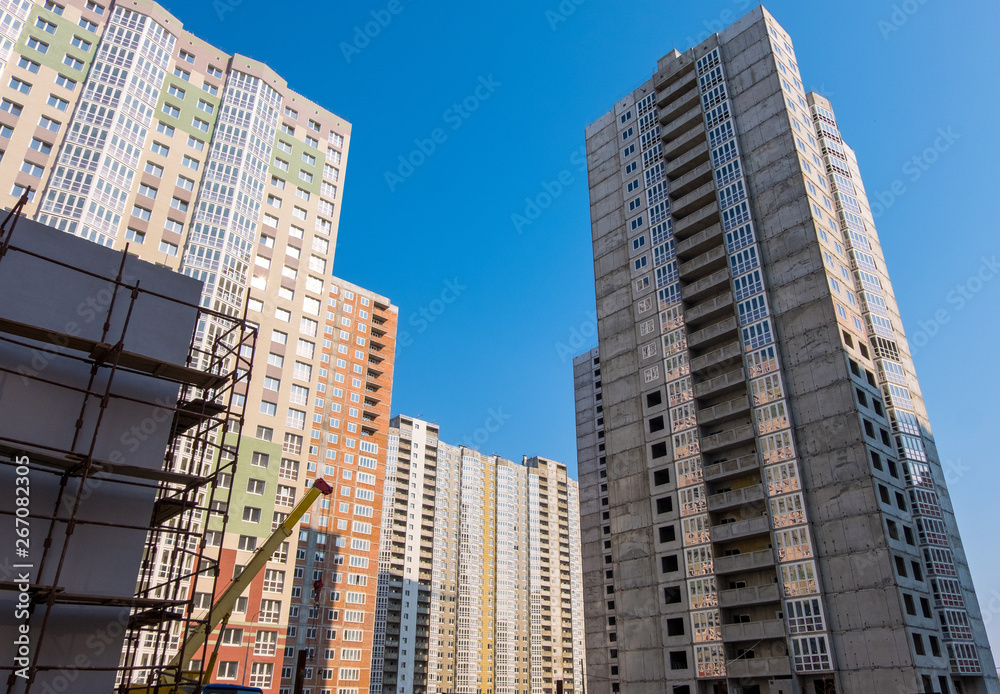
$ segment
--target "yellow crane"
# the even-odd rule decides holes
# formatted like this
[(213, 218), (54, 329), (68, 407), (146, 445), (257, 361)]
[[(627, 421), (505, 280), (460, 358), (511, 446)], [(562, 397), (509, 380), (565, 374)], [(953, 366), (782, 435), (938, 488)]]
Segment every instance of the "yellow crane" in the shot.
[(221, 594), (211, 607), (206, 621), (187, 636), (180, 649), (167, 667), (181, 673), (179, 681), (169, 669), (162, 675), (159, 684), (133, 685), (128, 688), (129, 694), (191, 694), (197, 691), (207, 694), (214, 692), (231, 694), (256, 693), (262, 692), (259, 688), (211, 684), (207, 682), (214, 668), (216, 653), (213, 654), (203, 673), (196, 671), (181, 671), (182, 665), (189, 662), (205, 644), (209, 636), (219, 624), (227, 622), (239, 598), (277, 549), (294, 531), (301, 518), (320, 495), (329, 495), (334, 489), (321, 478), (315, 480), (312, 486), (285, 519), (263, 544), (258, 547), (249, 561)]

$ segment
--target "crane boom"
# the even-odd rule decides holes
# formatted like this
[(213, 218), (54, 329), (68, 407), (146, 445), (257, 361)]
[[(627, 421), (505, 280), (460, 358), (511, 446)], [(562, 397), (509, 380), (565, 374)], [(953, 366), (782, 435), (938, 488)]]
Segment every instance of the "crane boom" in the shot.
[(247, 564), (225, 589), (211, 607), (206, 621), (189, 634), (182, 647), (170, 663), (171, 668), (182, 667), (192, 659), (200, 648), (204, 645), (212, 631), (226, 618), (230, 615), (238, 599), (278, 548), (294, 531), (295, 527), (320, 494), (328, 495), (333, 491), (331, 486), (321, 478), (315, 480), (312, 486), (286, 518), (261, 546), (257, 548)]

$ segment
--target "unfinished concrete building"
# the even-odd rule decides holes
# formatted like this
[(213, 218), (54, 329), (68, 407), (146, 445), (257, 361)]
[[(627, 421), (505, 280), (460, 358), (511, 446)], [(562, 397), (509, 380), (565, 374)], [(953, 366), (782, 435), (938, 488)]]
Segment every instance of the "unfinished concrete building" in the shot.
[(843, 142), (829, 102), (803, 90), (790, 38), (766, 10), (758, 9), (684, 54), (674, 51), (660, 59), (654, 76), (586, 130), (600, 348), (575, 360), (590, 693), (750, 693), (998, 692), (996, 671), (908, 347), (855, 157)]

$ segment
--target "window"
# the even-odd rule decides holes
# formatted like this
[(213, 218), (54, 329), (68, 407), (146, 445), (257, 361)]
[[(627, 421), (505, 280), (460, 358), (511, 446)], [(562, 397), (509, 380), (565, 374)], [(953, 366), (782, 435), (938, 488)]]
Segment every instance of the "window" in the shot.
[(165, 157), (169, 155), (169, 147), (162, 144), (154, 141), (152, 144), (151, 149), (154, 153)]
[(15, 116), (20, 116), (23, 107), (19, 105), (12, 102), (7, 99), (3, 99), (0, 103), (0, 111), (8, 112)]
[(19, 61), (18, 64), (19, 67), (28, 71), (34, 74), (38, 73), (41, 65), (22, 56)]
[(276, 403), (265, 401), (261, 401), (260, 408), (260, 412), (265, 415), (274, 416), (276, 413)]
[(55, 34), (57, 29), (56, 25), (50, 22), (39, 16), (36, 21), (35, 26), (50, 34)]
[(32, 49), (40, 53), (44, 54), (48, 52), (49, 45), (32, 36), (31, 35), (27, 41), (27, 47)]
[(194, 181), (186, 178), (182, 176), (178, 176), (177, 183), (176, 185), (184, 190), (189, 191), (193, 191)]
[(208, 74), (213, 77), (218, 78), (222, 78), (223, 74), (222, 70), (214, 66), (209, 65), (207, 69)]
[(23, 196), (27, 193), (29, 202), (34, 199), (36, 191), (32, 189), (29, 193), (27, 188), (19, 184), (15, 183), (12, 188), (11, 195), (17, 198), (21, 198)]
[(61, 111), (66, 111), (69, 106), (69, 102), (66, 100), (56, 96), (50, 94), (46, 104)]
[(141, 245), (144, 241), (145, 233), (135, 230), (131, 228), (127, 228), (125, 234), (126, 240), (132, 241), (136, 243)]
[(73, 46), (82, 50), (88, 53), (92, 45), (90, 42), (83, 39), (78, 36), (74, 35), (74, 36), (71, 42)]
[(195, 117), (192, 121), (192, 125), (197, 129), (203, 132), (208, 132), (210, 128), (209, 123), (199, 118)]
[(44, 168), (25, 160), (20, 168), (20, 171), (34, 177), (40, 178), (44, 172)]
[(22, 93), (27, 94), (30, 92), (32, 85), (21, 80), (17, 78), (12, 78), (9, 83), (9, 87), (13, 89)]
[(288, 433), (284, 434), (283, 451), (295, 455), (301, 454), (303, 437), (299, 435)]
[(187, 155), (185, 155), (182, 162), (185, 167), (190, 168), (196, 171), (199, 169), (200, 165), (199, 161)]
[(173, 197), (170, 205), (171, 207), (180, 211), (183, 213), (187, 212), (189, 208), (189, 203), (177, 197)]
[(84, 62), (68, 54), (67, 53), (62, 63), (75, 70), (82, 71), (84, 66)]
[[(244, 551), (252, 551), (256, 550), (257, 540), (256, 536), (245, 535), (240, 535), (238, 545), (238, 549)], [(237, 576), (239, 568), (237, 565)]]
[(85, 18), (81, 18), (79, 22), (79, 26), (86, 30), (96, 34), (98, 28), (97, 24)]
[(157, 189), (142, 183), (139, 187), (138, 193), (155, 200), (157, 193)]
[(151, 162), (147, 162), (144, 169), (145, 172), (159, 178), (162, 177), (163, 171), (162, 167)]
[(244, 507), (242, 518), (244, 522), (255, 523), (259, 523), (261, 515), (261, 509), (247, 506), (248, 507)]
[(185, 98), (186, 94), (185, 90), (174, 84), (170, 84), (168, 88), (168, 94), (176, 97), (182, 100)]
[(175, 130), (173, 126), (168, 125), (162, 121), (158, 121), (156, 129), (158, 133), (159, 132), (169, 137), (173, 137)]
[(39, 126), (53, 132), (58, 132), (61, 126), (61, 123), (57, 121), (51, 119), (46, 116), (42, 116), (39, 121)]
[(104, 15), (105, 7), (97, 3), (92, 0), (87, 1), (86, 8), (91, 11), (98, 15)]
[(161, 240), (159, 247), (159, 251), (166, 254), (170, 256), (176, 256), (178, 251), (178, 245)]
[(228, 679), (233, 680), (237, 679), (239, 663), (238, 661), (223, 661), (219, 663), (218, 670), (218, 679)]
[(174, 76), (178, 77), (185, 81), (190, 81), (190, 73), (184, 70), (179, 67), (175, 67), (173, 72)]
[(151, 211), (138, 205), (134, 205), (131, 215), (135, 217), (144, 221), (149, 221), (151, 215)]

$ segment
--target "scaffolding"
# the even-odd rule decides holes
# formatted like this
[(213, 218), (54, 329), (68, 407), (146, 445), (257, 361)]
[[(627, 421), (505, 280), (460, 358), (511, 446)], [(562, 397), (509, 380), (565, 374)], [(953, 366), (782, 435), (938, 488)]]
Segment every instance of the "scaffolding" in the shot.
[[(29, 511), (36, 537), (46, 537), (29, 586), (13, 581), (0, 581), (0, 591), (16, 591), (30, 595), (33, 647), (25, 679), (10, 662), (0, 663), (0, 671), (7, 671), (5, 692), (43, 690), (35, 681), (40, 673), (68, 670), (66, 663), (46, 662), (63, 609), (78, 615), (89, 606), (127, 608), (123, 650), (117, 667), (82, 663), (70, 669), (114, 671), (117, 692), (137, 691), (137, 685), (147, 685), (151, 693), (164, 683), (172, 683), (172, 691), (197, 692), (211, 655), (204, 645), (200, 659), (187, 663), (171, 662), (186, 636), (207, 623), (209, 606), (195, 603), (195, 586), (213, 596), (218, 595), (218, 549), (207, 541), (211, 533), (225, 533), (230, 491), (244, 419), (244, 406), (257, 332), (243, 317), (234, 317), (145, 288), (125, 275), (128, 249), (121, 251), (117, 274), (111, 278), (19, 246), (15, 230), (28, 197), (26, 193), (0, 224), (0, 277), (15, 253), (58, 266), (58, 272), (83, 273), (105, 284), (111, 296), (99, 340), (0, 317), (0, 343), (31, 350), (90, 374), (85, 388), (53, 376), (0, 365), (0, 378), (29, 378), (46, 387), (65, 389), (81, 402), (72, 445), (59, 447), (47, 441), (0, 435), (0, 466), (28, 468), (31, 475), (53, 475), (59, 482), (55, 505)], [(74, 540), (74, 531), (86, 527), (144, 534), (144, 551), (133, 594), (126, 595), (76, 594), (65, 590), (67, 555)], [(109, 407), (124, 405), (138, 412), (156, 411), (164, 423), (169, 422), (169, 441), (161, 467), (146, 467), (97, 456), (95, 450)], [(213, 326), (206, 339), (193, 329), (185, 364), (176, 364), (125, 348), (138, 300), (145, 305), (163, 301), (195, 318), (194, 326)], [(155, 499), (146, 524), (108, 522), (86, 518), (89, 490), (107, 484)], [(117, 384), (123, 380), (150, 379), (177, 391), (176, 403), (136, 396)], [(0, 511), (14, 525), (15, 509)]]

